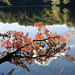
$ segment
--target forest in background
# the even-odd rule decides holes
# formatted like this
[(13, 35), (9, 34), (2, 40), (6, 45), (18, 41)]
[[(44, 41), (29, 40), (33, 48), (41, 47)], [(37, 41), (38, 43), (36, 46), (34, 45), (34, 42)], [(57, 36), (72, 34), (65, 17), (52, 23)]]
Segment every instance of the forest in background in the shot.
[[(0, 22), (6, 23), (10, 23), (17, 22), (21, 25), (32, 25), (36, 22), (43, 21), (45, 25), (46, 24), (50, 24), (53, 25), (54, 23), (57, 24), (65, 24), (69, 26), (74, 26), (75, 28), (75, 15), (74, 17), (75, 11), (72, 9), (66, 9), (66, 7), (64, 6), (60, 6), (62, 7), (58, 6), (59, 7), (54, 6), (54, 5), (59, 5), (62, 3), (63, 4), (74, 4), (75, 1), (73, 0), (0, 0), (0, 5), (6, 5), (4, 6), (9, 5), (13, 5), (11, 6), (20, 5), (38, 5), (49, 4), (53, 4), (53, 5), (53, 6), (47, 7), (34, 7), (36, 8), (32, 7), (28, 8), (30, 7), (21, 7), (17, 8), (19, 7), (12, 8), (14, 7), (6, 8), (0, 8)], [(68, 7), (71, 8), (71, 6)]]
[(62, 5), (66, 4), (73, 5), (75, 4), (75, 0), (0, 0), (0, 6), (4, 6), (9, 5), (18, 6), (23, 5), (21, 6), (26, 5), (49, 5), (53, 4), (54, 6), (54, 4), (58, 5)]
[(0, 22), (7, 23), (11, 23), (16, 22), (20, 24), (21, 25), (26, 25), (24, 26), (29, 25), (34, 25), (35, 22), (41, 22), (39, 21), (45, 22), (43, 23), (48, 25), (59, 24), (66, 24), (66, 25), (75, 27), (75, 14), (74, 16), (75, 12), (74, 10), (70, 8), (70, 9), (59, 7), (53, 6), (51, 7), (34, 7), (36, 8), (32, 7), (17, 7), (13, 8), (15, 7), (5, 8), (0, 8)]

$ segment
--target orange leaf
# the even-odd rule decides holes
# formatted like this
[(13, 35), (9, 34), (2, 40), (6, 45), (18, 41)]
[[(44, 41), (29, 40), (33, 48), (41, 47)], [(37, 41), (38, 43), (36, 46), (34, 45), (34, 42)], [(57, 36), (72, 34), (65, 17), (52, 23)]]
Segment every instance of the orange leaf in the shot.
[(69, 33), (72, 34), (74, 34), (74, 32)]
[(62, 41), (66, 41), (66, 38), (64, 36), (60, 36), (60, 40)]
[(68, 33), (65, 34), (66, 37), (70, 37), (72, 35)]
[(2, 44), (0, 45), (3, 47), (4, 47)]
[(70, 43), (70, 40), (67, 40), (68, 43)]

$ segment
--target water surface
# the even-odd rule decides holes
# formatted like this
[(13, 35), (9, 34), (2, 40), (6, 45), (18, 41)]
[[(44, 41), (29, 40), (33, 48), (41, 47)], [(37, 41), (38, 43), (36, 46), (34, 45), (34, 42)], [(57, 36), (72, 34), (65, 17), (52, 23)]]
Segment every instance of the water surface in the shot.
[[(0, 8), (0, 32), (2, 33), (6, 33), (4, 32), (12, 30), (19, 31), (23, 31), (25, 33), (29, 32), (29, 37), (31, 37), (33, 39), (35, 35), (38, 31), (38, 27), (37, 29), (34, 25), (35, 22), (39, 22), (42, 21), (44, 25), (45, 23), (47, 27), (50, 31), (55, 32), (56, 32), (60, 35), (64, 35), (70, 31), (68, 30), (75, 30), (75, 14), (74, 16), (75, 12), (72, 8), (65, 8), (57, 7), (53, 6), (53, 7), (48, 6), (50, 7), (43, 6), (45, 7), (41, 6), (43, 7), (6, 7)], [(46, 60), (48, 61), (41, 62), (43, 63), (36, 61), (38, 60), (33, 60), (32, 64), (28, 64), (25, 60), (24, 64), (26, 65), (17, 64), (13, 61), (9, 60), (11, 61), (6, 61), (0, 64), (0, 75), (26, 75), (24, 74), (29, 75), (36, 75), (34, 74), (39, 75), (74, 75), (75, 71), (74, 72), (75, 68), (75, 61), (72, 61), (66, 58), (65, 57), (66, 53), (65, 52), (62, 56), (58, 57), (48, 57), (50, 58)], [(75, 59), (75, 34), (68, 38), (72, 41), (70, 43), (66, 43), (66, 47), (65, 48), (71, 47), (70, 52), (69, 50), (67, 54), (69, 54), (69, 55), (74, 57)], [(3, 51), (3, 48), (0, 46), (1, 51)], [(18, 60), (20, 61), (19, 58)], [(24, 67), (25, 65), (25, 69)]]

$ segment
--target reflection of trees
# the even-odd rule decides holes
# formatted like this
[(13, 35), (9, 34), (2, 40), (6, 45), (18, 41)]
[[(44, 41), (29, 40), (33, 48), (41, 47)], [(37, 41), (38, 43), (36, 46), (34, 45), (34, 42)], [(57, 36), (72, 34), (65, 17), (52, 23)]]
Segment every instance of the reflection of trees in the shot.
[(46, 5), (44, 4), (48, 5), (52, 5), (50, 4), (55, 5), (61, 5), (62, 7), (63, 4), (72, 5), (73, 6), (74, 5), (75, 6), (74, 4), (75, 2), (74, 0), (40, 0), (42, 1), (38, 0), (17, 0), (19, 1), (15, 0), (0, 0), (0, 6), (3, 5), (1, 6), (6, 5), (21, 6), (19, 5), (23, 6), (24, 5)]
[(6, 75), (13, 75), (13, 73), (15, 69), (16, 68), (12, 69), (10, 70), (12, 71), (8, 71), (10, 72)]
[[(22, 56), (22, 52), (19, 52), (14, 55), (9, 61), (11, 63), (17, 66), (23, 67), (22, 68), (26, 69), (27, 71), (30, 72), (30, 69), (27, 67), (27, 65), (32, 65), (34, 61), (36, 64), (38, 64), (38, 65), (42, 65), (42, 66), (48, 66), (52, 60), (57, 59), (57, 58), (60, 58), (65, 55), (65, 58), (68, 60), (70, 59), (70, 61), (75, 61), (75, 58), (74, 57), (72, 57), (70, 55), (67, 55), (67, 52), (70, 50), (70, 47), (67, 48), (67, 49), (65, 49), (65, 44), (64, 43), (62, 47), (60, 46), (60, 50), (58, 50), (55, 53), (54, 52), (52, 52), (49, 55), (47, 54), (47, 55), (42, 55), (37, 57), (33, 57), (36, 53), (35, 52), (33, 56)], [(13, 73), (14, 69), (11, 70), (9, 73)], [(52, 56), (51, 54), (53, 54)], [(53, 54), (54, 53), (54, 54)], [(21, 54), (21, 55), (20, 54)]]
[[(7, 74), (8, 75), (13, 75), (13, 73), (15, 69), (16, 68), (11, 69)], [(3, 75), (4, 75), (4, 73), (0, 74)]]
[(53, 14), (55, 19), (56, 22), (57, 20), (57, 23), (61, 24), (65, 24), (66, 22), (66, 25), (69, 17), (68, 10), (64, 8), (62, 11), (60, 7), (53, 6), (52, 9)]
[[(74, 20), (74, 18), (71, 18), (72, 14), (71, 13), (68, 9), (64, 8), (63, 10), (59, 7), (53, 6), (52, 8), (53, 10), (52, 11), (54, 15), (55, 20), (60, 24), (67, 24), (69, 26), (74, 26), (75, 25)], [(57, 23), (56, 22), (56, 24), (57, 24)]]
[[(11, 5), (12, 3), (13, 6), (27, 5), (38, 5), (49, 4), (50, 5), (51, 4), (51, 0), (40, 0), (42, 1), (38, 0), (17, 0), (19, 1), (13, 0), (1, 0), (8, 5)], [(10, 4), (10, 3), (11, 3), (11, 4)]]
[(20, 7), (21, 8), (17, 7), (13, 8), (15, 7), (7, 8), (1, 8), (0, 15), (0, 21), (5, 23), (8, 22), (8, 23), (17, 22), (21, 25), (32, 25), (36, 22), (42, 21), (46, 24), (52, 24), (50, 25), (57, 24), (67, 24), (69, 26), (75, 26), (74, 15), (74, 11), (70, 9), (70, 12), (68, 9), (60, 7), (53, 6), (51, 7), (37, 7), (33, 8), (35, 7), (29, 7), (31, 8), (27, 7), (24, 8), (23, 6), (22, 8)]
[(18, 56), (16, 56), (12, 58), (9, 62), (16, 65), (17, 66), (19, 66), (25, 69), (29, 72), (30, 71), (28, 67), (27, 66), (28, 63), (30, 66), (33, 60), (32, 58), (24, 57)]
[(56, 5), (61, 4), (59, 5), (63, 4), (67, 4), (71, 1), (69, 0), (50, 0), (53, 2), (51, 3)]
[[(21, 25), (33, 25), (33, 24), (36, 20), (39, 20), (40, 17), (41, 15), (41, 13), (43, 11), (43, 8), (41, 7), (40, 10), (39, 7), (37, 8), (36, 6), (35, 8), (32, 7), (32, 8), (28, 8), (28, 7), (27, 8), (16, 8), (16, 9), (15, 8), (4, 8), (4, 9), (2, 9), (2, 11), (0, 12), (0, 20), (1, 20), (1, 22), (7, 23), (6, 22), (12, 23), (12, 22), (18, 22), (19, 24), (21, 24)], [(7, 9), (6, 12), (5, 9)], [(2, 12), (2, 11), (4, 11)], [(38, 16), (38, 15), (40, 15)], [(41, 11), (42, 10), (42, 11)], [(40, 11), (41, 11), (41, 12)], [(9, 17), (8, 16), (9, 16)]]
[(9, 0), (4, 0), (2, 1), (8, 5), (13, 5), (11, 4), (10, 4)]
[(74, 4), (75, 1), (73, 0), (40, 0), (42, 1), (38, 0), (17, 0), (19, 1), (13, 0), (0, 0), (2, 1), (8, 5), (12, 5), (11, 4), (14, 6), (15, 5), (38, 5), (42, 4), (40, 5), (45, 4), (52, 5), (50, 4), (54, 5), (55, 4), (56, 5), (61, 4), (59, 5), (66, 4)]

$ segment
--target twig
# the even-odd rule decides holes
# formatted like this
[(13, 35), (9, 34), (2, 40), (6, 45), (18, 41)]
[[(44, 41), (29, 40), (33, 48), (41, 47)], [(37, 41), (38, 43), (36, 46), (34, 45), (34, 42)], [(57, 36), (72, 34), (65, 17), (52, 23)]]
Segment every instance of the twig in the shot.
[(62, 68), (59, 74), (60, 75), (61, 75), (62, 72), (64, 68)]
[[(13, 54), (14, 54), (18, 52), (20, 50), (26, 46), (30, 45), (32, 43), (28, 44), (27, 44), (19, 48), (13, 52), (9, 53), (8, 53), (5, 55), (1, 57), (0, 58), (0, 62), (1, 64), (3, 59), (3, 62), (6, 61), (5, 59), (11, 56), (12, 58)], [(58, 36), (54, 37), (50, 37), (46, 39), (38, 40), (33, 40), (33, 42), (36, 41), (45, 41), (49, 48), (49, 50), (44, 54), (46, 55), (49, 51), (51, 49), (52, 49), (46, 41), (48, 39), (52, 38), (56, 38)], [(2, 34), (1, 33), (1, 35), (2, 35)]]
[[(1, 57), (0, 58), (0, 64), (4, 62), (4, 61), (8, 61), (12, 56), (13, 58), (13, 54), (17, 53), (20, 49), (21, 51), (21, 48), (25, 48), (23, 47), (27, 46), (31, 44), (27, 44), (19, 48), (15, 51), (10, 53), (8, 53), (5, 55)], [(9, 58), (9, 59), (8, 60), (8, 58)]]
[(35, 40), (32, 41), (43, 41), (47, 40), (51, 38), (57, 38), (59, 36), (54, 36), (56, 37), (50, 37), (45, 39)]
[(11, 38), (10, 37), (9, 35), (8, 37), (8, 35), (4, 33), (5, 34), (0, 33), (0, 36), (7, 37)]

